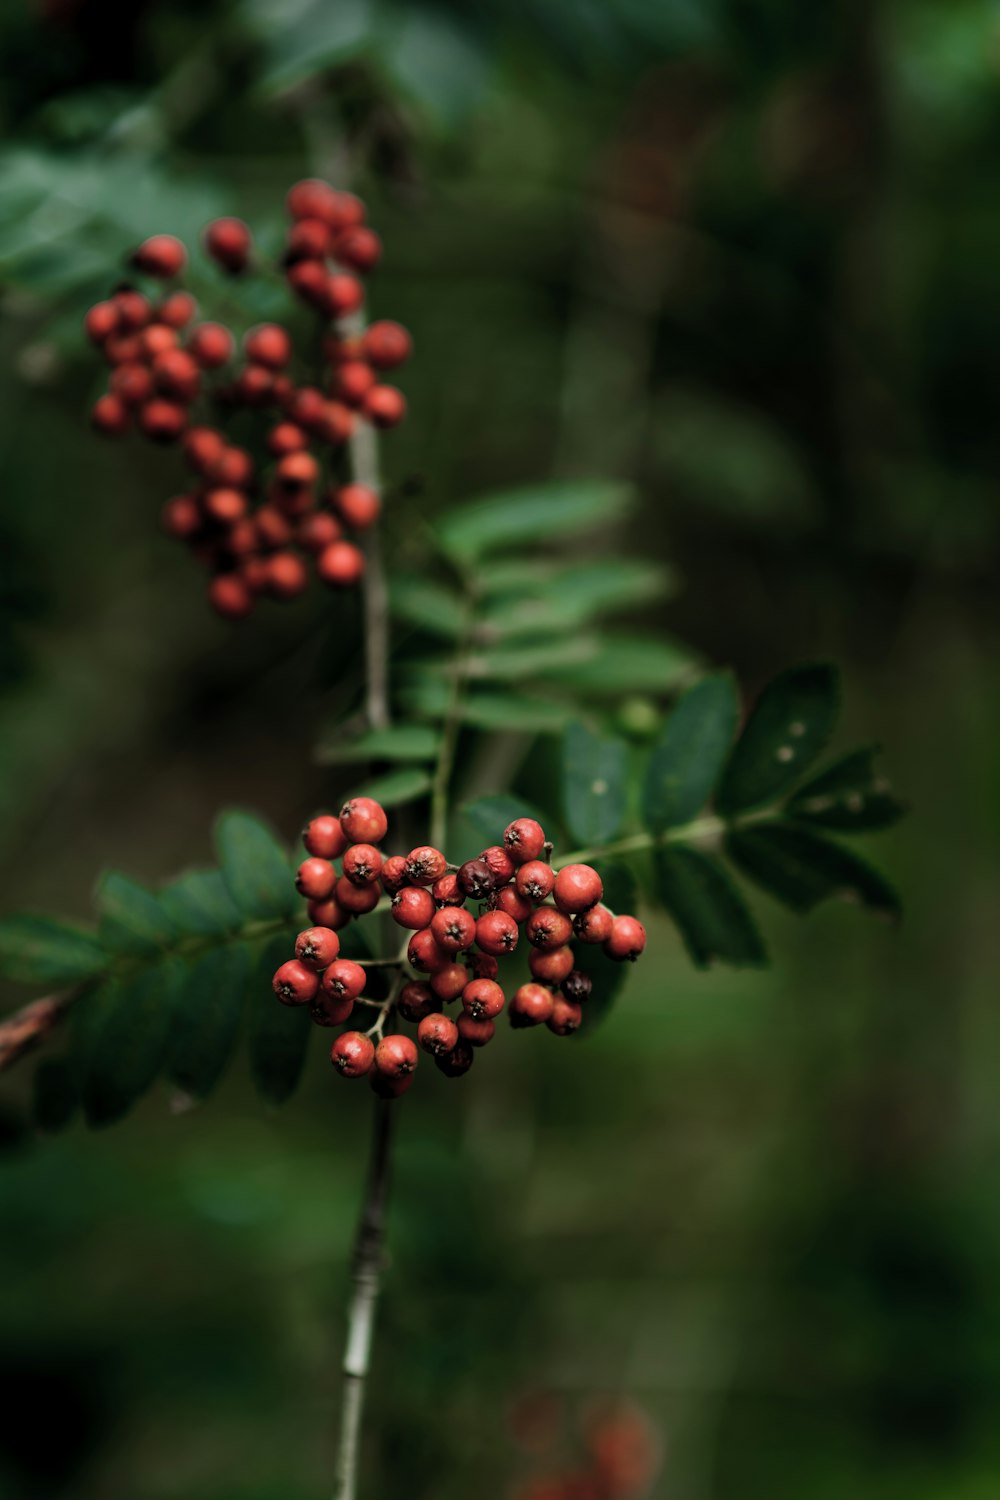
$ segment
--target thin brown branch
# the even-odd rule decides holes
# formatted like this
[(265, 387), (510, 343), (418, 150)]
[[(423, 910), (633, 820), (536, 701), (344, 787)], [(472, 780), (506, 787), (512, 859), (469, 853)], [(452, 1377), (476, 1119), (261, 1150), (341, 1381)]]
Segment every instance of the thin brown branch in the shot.
[(0, 1021), (0, 1071), (12, 1066), (19, 1058), (45, 1038), (61, 1019), (76, 996), (76, 991), (69, 991), (62, 994), (45, 997), (31, 1002), (18, 1011)]

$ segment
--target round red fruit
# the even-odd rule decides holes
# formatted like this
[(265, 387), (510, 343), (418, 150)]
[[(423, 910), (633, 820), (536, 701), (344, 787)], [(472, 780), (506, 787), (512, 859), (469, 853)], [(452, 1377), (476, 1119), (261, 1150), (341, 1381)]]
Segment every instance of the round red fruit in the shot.
[(321, 972), (339, 956), (340, 942), (336, 932), (329, 928), (314, 926), (299, 933), (296, 940), (295, 950), (296, 958), (308, 968)]
[(543, 906), (535, 909), (526, 925), (526, 935), (529, 941), (534, 947), (544, 950), (553, 950), (566, 944), (572, 936), (572, 924), (567, 916), (553, 907)]
[(467, 949), (476, 938), (477, 925), (472, 913), (462, 907), (448, 906), (435, 912), (430, 925), (438, 946), (445, 952), (454, 953)]
[(332, 860), (339, 857), (347, 846), (348, 841), (338, 817), (329, 814), (316, 816), (305, 826), (302, 836), (305, 847), (311, 855), (326, 860)]
[(254, 466), (252, 456), (244, 449), (234, 446), (226, 445), (212, 467), (210, 477), (215, 483), (226, 486), (243, 487), (248, 485), (253, 478)]
[(208, 589), (208, 598), (211, 606), (221, 617), (233, 620), (243, 618), (251, 612), (253, 605), (253, 596), (245, 581), (236, 572), (217, 575), (211, 582)]
[(88, 310), (84, 320), (84, 329), (89, 339), (96, 345), (101, 345), (116, 332), (119, 326), (119, 310), (113, 301), (107, 300), (95, 304)]
[(412, 340), (410, 334), (401, 324), (388, 320), (381, 320), (371, 324), (362, 337), (362, 345), (365, 357), (376, 369), (385, 370), (393, 368), (405, 362), (412, 354)]
[(202, 504), (205, 515), (212, 521), (223, 526), (232, 525), (245, 515), (247, 507), (246, 497), (241, 490), (224, 487), (218, 487), (207, 491), (203, 496)]
[(557, 906), (564, 913), (575, 914), (589, 909), (601, 900), (603, 893), (603, 884), (597, 871), (587, 864), (571, 864), (560, 869), (556, 875), (554, 885), (554, 899)]
[(413, 933), (407, 948), (407, 959), (412, 967), (424, 972), (433, 973), (450, 965), (452, 956), (439, 948), (435, 941), (430, 927), (425, 927)]
[(459, 1033), (455, 1022), (442, 1013), (438, 1012), (425, 1016), (418, 1025), (417, 1036), (420, 1047), (434, 1057), (453, 1051), (459, 1041)]
[(419, 1022), (426, 1016), (435, 1011), (437, 1002), (429, 984), (422, 981), (410, 981), (403, 986), (397, 1000), (397, 1009), (403, 1018), (411, 1022)]
[(307, 908), (310, 919), (314, 924), (327, 927), (334, 930), (344, 927), (349, 923), (352, 914), (344, 909), (332, 895), (324, 901), (308, 901)]
[(206, 475), (221, 456), (225, 449), (225, 439), (217, 430), (207, 426), (196, 426), (188, 429), (183, 438), (183, 453), (188, 465), (197, 473)]
[(183, 406), (167, 400), (156, 398), (145, 403), (138, 412), (138, 424), (143, 433), (153, 441), (165, 443), (176, 441), (183, 433), (187, 420), (186, 412)]
[(367, 362), (359, 360), (348, 360), (341, 364), (335, 371), (331, 385), (332, 392), (343, 402), (350, 406), (359, 406), (376, 381), (376, 377), (372, 368)]
[(493, 889), (493, 874), (488, 864), (483, 859), (473, 859), (462, 864), (457, 873), (459, 886), (465, 894), (476, 900), (485, 899)]
[(290, 960), (279, 967), (273, 977), (273, 988), (281, 1003), (288, 1005), (300, 1005), (309, 1003), (318, 991), (320, 981), (319, 977), (314, 971), (298, 960)]
[(515, 820), (506, 828), (503, 837), (504, 846), (516, 866), (540, 858), (545, 846), (545, 834), (541, 826), (535, 819), (524, 817)]
[(128, 408), (121, 398), (114, 394), (106, 394), (98, 399), (91, 410), (90, 421), (95, 430), (107, 436), (117, 436), (126, 431), (130, 421)]
[(378, 428), (391, 428), (403, 420), (406, 414), (406, 400), (402, 393), (394, 387), (387, 385), (376, 385), (370, 389), (363, 401), (362, 408), (364, 414)]
[(436, 880), (431, 888), (433, 897), (436, 903), (441, 906), (460, 905), (465, 901), (465, 894), (459, 885), (457, 873), (453, 871), (449, 871)]
[(457, 1018), (456, 1023), (460, 1038), (474, 1047), (479, 1047), (487, 1044), (495, 1037), (496, 1027), (495, 1022), (490, 1018), (477, 1019), (467, 1012), (462, 1012)]
[(398, 1033), (384, 1036), (377, 1045), (375, 1052), (375, 1066), (379, 1072), (390, 1077), (399, 1077), (414, 1072), (418, 1063), (418, 1053), (415, 1043), (408, 1037)]
[(466, 1042), (460, 1041), (454, 1050), (436, 1057), (435, 1066), (447, 1077), (459, 1077), (469, 1071), (474, 1061), (474, 1053), (472, 1047)]
[(571, 947), (566, 946), (549, 950), (533, 950), (529, 956), (529, 968), (534, 979), (542, 983), (553, 985), (560, 985), (574, 967), (574, 955)]
[(542, 1024), (548, 1021), (553, 1012), (554, 998), (551, 990), (539, 983), (526, 983), (518, 988), (512, 997), (510, 1003), (510, 1017), (512, 1026), (528, 1026)]
[(182, 242), (171, 234), (157, 234), (142, 242), (132, 257), (134, 266), (142, 273), (159, 278), (170, 278), (180, 274), (187, 262), (187, 252)]
[(458, 999), (473, 976), (465, 965), (455, 962), (451, 962), (431, 974), (430, 985), (434, 994), (440, 1001), (447, 1002)]
[(610, 935), (604, 945), (604, 950), (612, 959), (634, 961), (642, 954), (646, 944), (646, 933), (643, 924), (632, 915), (621, 915), (614, 918)]
[(342, 907), (354, 915), (362, 915), (374, 909), (380, 898), (380, 890), (377, 882), (363, 885), (357, 885), (343, 875), (338, 881), (334, 892), (335, 898)]
[(187, 338), (187, 350), (202, 369), (216, 369), (227, 363), (232, 356), (234, 347), (233, 337), (228, 328), (218, 322), (203, 322), (193, 328)]
[(498, 957), (513, 952), (517, 945), (519, 933), (517, 923), (510, 915), (500, 910), (493, 910), (481, 915), (476, 924), (476, 943), (482, 951)]
[(424, 885), (431, 885), (447, 871), (447, 860), (441, 851), (432, 846), (418, 846), (410, 851), (406, 858), (408, 878), (415, 884)]
[(574, 934), (583, 942), (589, 944), (605, 943), (612, 933), (614, 918), (613, 913), (605, 906), (598, 904), (579, 914), (573, 920)]
[(179, 495), (166, 502), (161, 514), (162, 525), (167, 534), (179, 540), (189, 540), (198, 534), (202, 525), (201, 511), (194, 497), (189, 495)]
[(363, 575), (365, 567), (364, 556), (359, 549), (349, 542), (337, 541), (326, 547), (318, 556), (316, 564), (318, 574), (322, 581), (334, 587), (346, 587), (356, 585)]
[(375, 1047), (370, 1038), (357, 1031), (345, 1032), (335, 1040), (331, 1049), (331, 1060), (333, 1065), (342, 1076), (353, 1078), (364, 1076), (371, 1070), (374, 1061)]
[(582, 1020), (582, 1011), (579, 1004), (558, 994), (554, 999), (552, 1013), (547, 1022), (548, 1028), (558, 1036), (567, 1036), (578, 1029)]
[(301, 863), (296, 874), (296, 886), (301, 895), (310, 900), (322, 901), (328, 899), (333, 892), (337, 879), (337, 873), (332, 863), (328, 860), (311, 856)]
[(204, 243), (207, 253), (227, 271), (234, 273), (244, 270), (248, 261), (252, 244), (252, 237), (248, 226), (240, 219), (233, 217), (221, 217), (208, 224), (204, 232)]
[(197, 314), (198, 306), (194, 297), (186, 291), (176, 291), (164, 299), (154, 311), (157, 321), (175, 330), (179, 330), (187, 326)]
[(364, 530), (370, 527), (378, 517), (381, 509), (381, 503), (378, 493), (367, 485), (351, 484), (342, 487), (335, 491), (333, 497), (333, 505), (347, 526), (357, 530)]
[(341, 537), (341, 527), (333, 516), (325, 512), (311, 512), (303, 517), (296, 528), (296, 539), (299, 545), (307, 551), (318, 556)]
[(349, 1018), (354, 1008), (354, 1000), (350, 998), (339, 998), (326, 993), (321, 989), (310, 1004), (310, 1015), (315, 1024), (325, 1027), (329, 1027), (341, 1024)]
[(324, 970), (321, 983), (324, 991), (335, 998), (355, 1000), (363, 993), (366, 981), (365, 969), (359, 964), (349, 959), (337, 958)]
[(506, 885), (490, 897), (491, 908), (505, 913), (517, 923), (524, 923), (530, 915), (533, 908), (531, 902), (519, 893), (512, 885)]
[(345, 853), (342, 866), (344, 876), (354, 884), (361, 886), (367, 885), (377, 880), (382, 869), (383, 859), (381, 852), (374, 846), (363, 842), (350, 846)]
[(382, 252), (382, 241), (376, 232), (365, 226), (357, 226), (347, 230), (336, 239), (335, 254), (338, 261), (362, 273), (369, 271), (377, 264)]
[(555, 874), (551, 867), (540, 860), (531, 860), (519, 866), (515, 878), (515, 885), (518, 892), (535, 903), (543, 902), (552, 892), (555, 881)]
[(404, 856), (394, 855), (385, 859), (382, 865), (379, 878), (383, 889), (388, 895), (395, 895), (406, 883), (406, 862)]
[(362, 842), (379, 844), (385, 836), (388, 828), (387, 818), (384, 810), (378, 802), (371, 798), (362, 796), (354, 798), (345, 803), (340, 813), (341, 825), (349, 841), (353, 843)]
[(466, 1012), (475, 1020), (491, 1019), (502, 1012), (505, 1002), (504, 990), (495, 981), (486, 979), (475, 979), (468, 983), (462, 993), (462, 1005)]

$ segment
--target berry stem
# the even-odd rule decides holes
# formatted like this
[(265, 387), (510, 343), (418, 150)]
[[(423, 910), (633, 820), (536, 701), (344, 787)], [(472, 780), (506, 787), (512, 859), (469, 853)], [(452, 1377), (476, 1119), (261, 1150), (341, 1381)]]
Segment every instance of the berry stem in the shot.
[(655, 835), (647, 832), (628, 836), (607, 845), (570, 851), (551, 861), (553, 869), (558, 870), (570, 864), (591, 862), (625, 854), (638, 853), (675, 843), (704, 842), (717, 839), (730, 829), (739, 828), (777, 816), (778, 808), (767, 807), (726, 820), (713, 815), (698, 818)]
[(374, 1318), (382, 1269), (386, 1211), (389, 1185), (392, 1118), (399, 1102), (376, 1099), (374, 1103), (373, 1130), (365, 1198), (356, 1234), (352, 1265), (353, 1294), (348, 1312), (346, 1341), (343, 1364), (343, 1391), (340, 1434), (333, 1500), (355, 1500), (362, 1412), (370, 1358)]
[(12, 1065), (26, 1052), (46, 1037), (61, 1019), (77, 994), (77, 989), (67, 992), (34, 1000), (0, 1022), (0, 1071)]

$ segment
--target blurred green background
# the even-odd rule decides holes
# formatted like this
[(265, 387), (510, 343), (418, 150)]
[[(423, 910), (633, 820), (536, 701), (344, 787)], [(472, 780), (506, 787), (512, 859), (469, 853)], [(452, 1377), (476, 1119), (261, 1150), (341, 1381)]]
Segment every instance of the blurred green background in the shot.
[[(388, 250), (373, 283), (373, 310), (412, 327), (418, 356), (402, 377), (412, 418), (385, 446), (391, 479), (422, 478), (421, 510), (509, 483), (565, 474), (621, 475), (641, 485), (642, 515), (620, 545), (669, 560), (680, 586), (649, 622), (738, 671), (749, 690), (789, 661), (830, 654), (844, 665), (848, 743), (877, 738), (915, 815), (871, 850), (902, 887), (908, 918), (895, 933), (837, 904), (802, 923), (756, 901), (778, 961), (764, 974), (695, 973), (664, 920), (610, 1020), (580, 1043), (506, 1034), (465, 1085), (429, 1078), (403, 1108), (386, 1284), (365, 1442), (365, 1494), (440, 1500), (497, 1495), (571, 1452), (580, 1403), (605, 1392), (637, 1400), (663, 1436), (663, 1500), (993, 1500), (1000, 1484), (1000, 1111), (997, 582), (1000, 466), (1000, 12), (993, 0), (499, 0), (487, 7), (338, 0), (35, 0), (0, 13), (0, 340), (0, 905), (85, 913), (94, 875), (107, 864), (153, 880), (207, 857), (211, 817), (226, 802), (257, 806), (288, 834), (342, 788), (307, 752), (358, 667), (355, 616), (318, 597), (230, 629), (209, 617), (188, 560), (157, 532), (166, 461), (132, 445), (102, 446), (85, 424), (100, 378), (78, 326), (129, 245), (153, 230), (193, 235), (209, 216), (236, 211), (273, 238), (286, 184), (333, 159), (367, 198)], [(0, 1496), (304, 1500), (329, 1489), (348, 1251), (365, 1153), (369, 1092), (334, 1086), (317, 1038), (302, 1093), (279, 1115), (262, 1108), (237, 1067), (210, 1105), (178, 1115), (157, 1091), (118, 1129), (39, 1140), (24, 1133), (31, 1065), (4, 1083), (0, 1186)], [(511, 1403), (538, 1390), (569, 1404), (542, 1456), (521, 1453), (506, 1418)]]

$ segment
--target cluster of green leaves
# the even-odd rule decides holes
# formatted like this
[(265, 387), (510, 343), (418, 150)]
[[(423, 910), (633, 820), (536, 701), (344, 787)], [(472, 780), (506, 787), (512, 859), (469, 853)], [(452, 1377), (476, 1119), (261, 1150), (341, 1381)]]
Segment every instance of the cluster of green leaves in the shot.
[(201, 1099), (213, 1090), (234, 1053), (242, 1030), (247, 1032), (252, 1076), (263, 1098), (279, 1104), (295, 1090), (304, 1062), (309, 1033), (308, 1014), (275, 1004), (269, 981), (272, 970), (289, 955), (292, 936), (302, 924), (289, 856), (275, 836), (255, 815), (231, 810), (221, 815), (215, 830), (219, 867), (188, 872), (154, 892), (115, 871), (103, 876), (95, 892), (96, 923), (89, 928), (44, 915), (16, 915), (0, 921), (0, 977), (61, 991), (74, 990), (65, 1055), (44, 1060), (36, 1071), (36, 1114), (46, 1129), (66, 1123), (80, 1107), (91, 1126), (118, 1121), (161, 1075), (189, 1095)]

